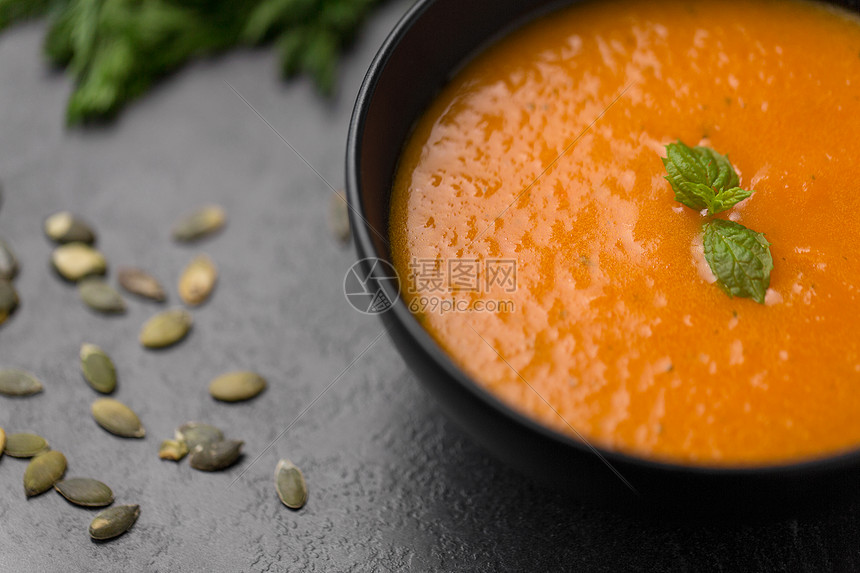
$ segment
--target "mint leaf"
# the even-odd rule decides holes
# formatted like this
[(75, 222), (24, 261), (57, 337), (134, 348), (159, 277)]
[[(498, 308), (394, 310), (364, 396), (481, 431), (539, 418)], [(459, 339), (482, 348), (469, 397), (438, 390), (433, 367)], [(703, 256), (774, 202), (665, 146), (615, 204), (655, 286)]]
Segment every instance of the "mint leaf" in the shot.
[(700, 183), (682, 182), (676, 192), (676, 200), (690, 207), (700, 211), (707, 208), (709, 211), (715, 199), (715, 194), (712, 188), (705, 184)]
[[(712, 219), (704, 225), (703, 239), (704, 253), (709, 266), (716, 278), (718, 286), (730, 296), (747, 297), (763, 304), (770, 279), (773, 263), (768, 242), (763, 235), (731, 221)], [(675, 200), (697, 211), (707, 210), (710, 216), (728, 209), (751, 196), (755, 191), (739, 188), (739, 178), (727, 157), (710, 148), (699, 146), (692, 148), (679, 141), (666, 146), (666, 158), (661, 158), (667, 172), (665, 178), (671, 185), (675, 193)]]
[(733, 167), (726, 156), (725, 157), (709, 147), (698, 146), (692, 149), (699, 156), (699, 160), (705, 163), (709, 179), (709, 185), (717, 192), (725, 190), (739, 185), (739, 179)]
[(763, 235), (732, 221), (715, 219), (705, 225), (703, 240), (705, 258), (717, 279), (717, 284), (731, 297), (748, 297), (763, 305), (771, 274), (773, 262), (769, 248), (770, 244)]
[(667, 158), (661, 158), (668, 174), (665, 178), (671, 184), (677, 201), (693, 209), (700, 211), (707, 208), (711, 215), (724, 211), (751, 195), (754, 191), (745, 191), (739, 187), (739, 178), (727, 157), (722, 155), (710, 148), (699, 146), (691, 148), (680, 141), (666, 145)]
[(709, 181), (707, 170), (701, 163), (695, 151), (679, 141), (677, 144), (670, 144), (666, 146), (667, 158), (661, 158), (668, 174), (665, 178), (671, 185), (675, 193), (675, 199), (685, 205), (696, 210), (701, 210), (709, 206), (700, 193), (695, 193), (693, 185), (707, 185)]
[(739, 187), (735, 187), (730, 189), (720, 192), (715, 196), (710, 213), (715, 214), (728, 209), (752, 195), (755, 191), (749, 190), (745, 190)]
[(679, 140), (679, 142), (666, 145), (667, 157), (662, 160), (669, 174), (667, 178), (673, 186), (677, 183), (685, 182), (707, 184), (711, 183), (706, 162), (702, 162), (700, 155), (695, 149), (689, 147)]

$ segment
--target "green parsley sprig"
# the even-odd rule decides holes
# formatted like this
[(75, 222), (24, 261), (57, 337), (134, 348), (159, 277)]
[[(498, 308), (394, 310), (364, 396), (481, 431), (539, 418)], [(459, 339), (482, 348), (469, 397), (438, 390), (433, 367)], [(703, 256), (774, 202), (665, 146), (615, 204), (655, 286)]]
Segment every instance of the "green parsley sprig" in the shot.
[[(748, 297), (763, 305), (773, 265), (769, 243), (762, 234), (730, 220), (710, 218), (703, 226), (703, 242), (705, 259), (716, 278), (718, 286), (731, 297)], [(668, 174), (664, 177), (671, 184), (677, 201), (697, 211), (707, 210), (708, 217), (727, 210), (752, 195), (755, 191), (739, 188), (739, 178), (728, 158), (707, 147), (699, 146), (692, 148), (679, 141), (666, 146), (667, 157), (661, 158)]]
[(75, 87), (67, 105), (67, 121), (71, 124), (112, 117), (129, 101), (144, 93), (154, 82), (194, 58), (214, 54), (236, 46), (275, 43), (280, 53), (284, 77), (305, 73), (312, 77), (321, 93), (329, 94), (333, 91), (338, 55), (351, 42), (367, 15), (380, 0), (0, 0), (0, 30), (19, 20), (48, 15), (51, 24), (43, 47), (52, 64), (67, 68), (74, 78)]

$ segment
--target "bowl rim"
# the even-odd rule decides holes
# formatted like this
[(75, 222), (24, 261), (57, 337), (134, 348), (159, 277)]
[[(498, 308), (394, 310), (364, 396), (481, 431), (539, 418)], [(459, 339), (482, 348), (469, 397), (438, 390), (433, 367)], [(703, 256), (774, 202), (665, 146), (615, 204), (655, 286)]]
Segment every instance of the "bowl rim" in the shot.
[[(465, 373), (418, 322), (401, 297), (397, 295), (392, 306), (382, 314), (392, 316), (420, 349), (456, 383), (495, 412), (523, 429), (584, 455), (603, 457), (611, 466), (634, 467), (648, 471), (727, 479), (738, 478), (776, 479), (802, 474), (806, 477), (833, 472), (860, 465), (860, 446), (844, 451), (801, 460), (758, 465), (752, 464), (722, 465), (690, 464), (658, 459), (607, 449), (553, 429), (508, 405)], [(359, 89), (351, 116), (346, 145), (346, 189), (351, 227), (359, 259), (378, 258), (390, 262), (389, 258), (377, 250), (371, 237), (372, 228), (366, 218), (359, 174), (361, 170), (360, 150), (363, 141), (367, 114), (376, 89), (389, 61), (410, 29), (437, 0), (418, 0), (407, 10), (387, 36), (372, 61)], [(485, 41), (478, 47), (479, 51), (488, 47)], [(552, 9), (559, 9), (559, 2), (552, 2)], [(388, 228), (379, 231), (388, 236)]]

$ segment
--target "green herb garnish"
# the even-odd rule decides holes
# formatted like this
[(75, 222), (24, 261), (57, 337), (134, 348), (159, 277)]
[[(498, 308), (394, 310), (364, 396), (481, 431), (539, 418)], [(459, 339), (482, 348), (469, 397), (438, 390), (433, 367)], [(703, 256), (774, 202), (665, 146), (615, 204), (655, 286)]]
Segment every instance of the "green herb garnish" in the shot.
[[(712, 219), (705, 223), (703, 230), (703, 243), (705, 259), (716, 278), (718, 286), (731, 297), (747, 297), (763, 304), (769, 283), (773, 262), (768, 242), (763, 235), (735, 222), (721, 219)], [(666, 146), (667, 158), (661, 158), (668, 173), (665, 178), (671, 183), (677, 201), (697, 211), (707, 210), (709, 216), (725, 211), (752, 195), (754, 191), (742, 189), (739, 185), (739, 178), (727, 157), (709, 148), (700, 146), (692, 148), (680, 141)]]
[(707, 208), (710, 215), (724, 211), (752, 195), (755, 191), (748, 191), (739, 187), (739, 179), (728, 158), (709, 148), (700, 146), (690, 148), (678, 140), (678, 143), (666, 145), (667, 157), (662, 159), (668, 173), (665, 179), (669, 181), (675, 193), (675, 199), (688, 207), (700, 211)]
[(50, 24), (44, 47), (47, 56), (56, 65), (66, 67), (74, 77), (76, 85), (67, 105), (67, 120), (70, 124), (111, 117), (126, 103), (146, 91), (156, 80), (178, 68), (192, 58), (214, 54), (235, 46), (275, 43), (281, 55), (283, 74), (287, 77), (303, 72), (312, 76), (321, 92), (328, 95), (333, 89), (338, 55), (350, 42), (366, 16), (379, 0), (0, 0), (0, 30), (16, 21), (49, 14)]
[(717, 283), (729, 296), (748, 297), (763, 304), (770, 279), (770, 272), (774, 268), (768, 242), (763, 235), (734, 222), (715, 218), (704, 226), (703, 244), (705, 257), (712, 271), (717, 278)]

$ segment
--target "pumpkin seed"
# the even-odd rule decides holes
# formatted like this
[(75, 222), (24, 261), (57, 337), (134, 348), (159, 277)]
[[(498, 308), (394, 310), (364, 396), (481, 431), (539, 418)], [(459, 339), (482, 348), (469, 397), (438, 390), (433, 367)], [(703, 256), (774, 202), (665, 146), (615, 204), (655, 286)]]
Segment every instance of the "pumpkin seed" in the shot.
[(241, 454), (241, 449), (244, 443), (242, 440), (223, 440), (205, 445), (198, 445), (192, 450), (189, 458), (189, 462), (192, 468), (203, 471), (217, 471), (225, 469), (232, 465), (237, 461)]
[(7, 319), (17, 308), (19, 304), (19, 300), (17, 292), (12, 283), (4, 279), (0, 279), (0, 324), (3, 324)]
[(18, 433), (6, 435), (4, 451), (7, 455), (18, 458), (30, 458), (42, 453), (46, 452), (50, 449), (47, 441), (40, 436), (30, 433)]
[(278, 496), (284, 505), (292, 509), (299, 509), (304, 506), (307, 500), (308, 494), (306, 483), (302, 473), (289, 459), (283, 459), (278, 462), (275, 471), (275, 483)]
[(79, 294), (84, 303), (94, 310), (105, 313), (123, 313), (126, 308), (125, 302), (120, 294), (111, 286), (101, 279), (95, 278), (88, 278), (78, 283)]
[(179, 295), (186, 304), (194, 306), (198, 305), (205, 301), (211, 293), (217, 280), (217, 270), (212, 260), (207, 255), (199, 255), (192, 260), (185, 269), (181, 276), (179, 283)]
[(59, 212), (47, 218), (44, 224), (44, 230), (47, 236), (52, 240), (59, 243), (68, 243), (77, 242), (91, 244), (95, 242), (95, 234), (89, 225), (77, 218), (72, 213), (66, 212)]
[(208, 445), (212, 443), (221, 441), (225, 438), (223, 432), (218, 428), (208, 424), (197, 422), (189, 422), (179, 427), (175, 432), (175, 439), (185, 443), (189, 451), (193, 451), (198, 445)]
[(182, 340), (187, 334), (193, 324), (192, 315), (183, 309), (171, 309), (157, 314), (148, 320), (143, 326), (139, 337), (142, 345), (148, 348), (161, 348), (170, 346)]
[(89, 533), (92, 538), (96, 540), (105, 540), (117, 537), (130, 529), (138, 519), (140, 512), (140, 508), (138, 504), (132, 505), (122, 505), (109, 508), (98, 513), (94, 518), (89, 527)]
[(339, 242), (345, 244), (349, 242), (351, 236), (348, 209), (348, 205), (343, 191), (339, 191), (331, 196), (329, 208), (329, 224), (333, 235)]
[(5, 449), (6, 437), (5, 431), (1, 428), (0, 429), (0, 457), (2, 457), (2, 455)]
[(253, 372), (245, 371), (238, 371), (222, 375), (214, 379), (210, 384), (209, 389), (210, 393), (215, 399), (228, 402), (234, 402), (247, 400), (256, 396), (264, 390), (267, 384), (265, 379), (261, 376)]
[(32, 459), (25, 471), (24, 478), (24, 485), (26, 496), (31, 497), (38, 495), (50, 489), (56, 482), (62, 478), (66, 470), (67, 464), (65, 456), (58, 451), (49, 451), (40, 454)]
[(96, 275), (105, 275), (107, 268), (107, 264), (103, 255), (98, 251), (83, 243), (70, 243), (56, 248), (52, 255), (52, 263), (59, 274), (68, 281), (76, 282), (86, 277)]
[(81, 347), (80, 353), (81, 367), (83, 375), (92, 388), (101, 393), (108, 394), (114, 391), (116, 387), (117, 379), (115, 367), (109, 356), (100, 348), (93, 344), (84, 343)]
[(145, 431), (137, 415), (126, 405), (116, 400), (108, 398), (102, 398), (94, 402), (91, 407), (91, 411), (94, 418), (99, 425), (109, 432), (121, 437), (136, 438), (144, 438)]
[(31, 374), (21, 370), (11, 369), (0, 370), (0, 394), (11, 396), (27, 396), (41, 392), (43, 387), (40, 381)]
[(186, 442), (182, 440), (167, 439), (167, 440), (162, 441), (159, 452), (159, 458), (174, 461), (179, 461), (185, 457), (188, 453), (188, 448)]
[(19, 268), (19, 264), (9, 245), (0, 238), (0, 279), (10, 280), (14, 279), (18, 272)]
[(74, 504), (86, 507), (101, 507), (109, 505), (114, 502), (114, 496), (112, 490), (105, 484), (97, 480), (89, 478), (70, 478), (58, 482), (54, 485), (54, 489), (70, 502)]
[(188, 242), (200, 239), (213, 233), (221, 229), (226, 221), (226, 213), (220, 206), (213, 205), (204, 207), (197, 211), (181, 219), (174, 225), (172, 233), (175, 240), (182, 242)]
[(123, 268), (118, 271), (118, 281), (121, 287), (130, 293), (159, 302), (166, 300), (166, 294), (160, 282), (152, 276), (141, 269), (133, 268)]

